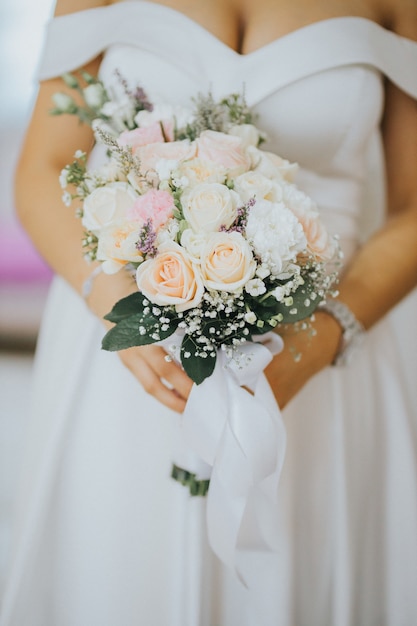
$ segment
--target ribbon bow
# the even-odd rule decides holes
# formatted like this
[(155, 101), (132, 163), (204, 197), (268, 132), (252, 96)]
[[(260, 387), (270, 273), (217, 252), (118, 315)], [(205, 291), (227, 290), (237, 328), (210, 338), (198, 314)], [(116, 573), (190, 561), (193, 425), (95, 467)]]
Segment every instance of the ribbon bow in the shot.
[(282, 350), (283, 342), (279, 336), (271, 332), (256, 338), (254, 342), (243, 344), (236, 349), (232, 359), (228, 358), (225, 350), (219, 350), (214, 373), (201, 384), (193, 386), (184, 412), (179, 419), (179, 426), (185, 446), (185, 455), (175, 461), (181, 466), (196, 474), (198, 479), (210, 478), (210, 486), (207, 498), (207, 523), (209, 543), (219, 558), (234, 571), (244, 583), (243, 577), (237, 565), (238, 554), (244, 550), (274, 550), (274, 521), (277, 509), (277, 488), (284, 457), (286, 441), (285, 429), (279, 409), (263, 371), (275, 355)]

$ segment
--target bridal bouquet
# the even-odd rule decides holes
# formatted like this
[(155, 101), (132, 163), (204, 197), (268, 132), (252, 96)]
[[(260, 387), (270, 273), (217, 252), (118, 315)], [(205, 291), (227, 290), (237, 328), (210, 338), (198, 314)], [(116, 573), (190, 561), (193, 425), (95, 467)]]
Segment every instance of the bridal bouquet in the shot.
[(106, 318), (115, 324), (103, 339), (104, 350), (115, 350), (162, 341), (175, 333), (182, 339), (174, 349), (184, 369), (193, 381), (199, 384), (213, 373), (219, 348), (232, 358), (238, 346), (283, 324), (298, 322), (311, 316), (335, 282), (335, 272), (329, 272), (327, 265), (336, 257), (337, 243), (323, 226), (315, 203), (292, 182), (297, 166), (278, 155), (260, 149), (265, 137), (253, 122), (253, 116), (243, 96), (233, 94), (218, 102), (210, 95), (197, 97), (189, 109), (165, 103), (151, 103), (142, 89), (130, 90), (121, 75), (114, 92), (109, 92), (99, 80), (84, 73), (85, 88), (74, 75), (66, 74), (63, 80), (82, 95), (82, 106), (68, 94), (56, 94), (54, 114), (71, 113), (92, 125), (97, 141), (108, 155), (105, 164), (95, 169), (88, 165), (85, 153), (77, 152), (73, 162), (65, 167), (61, 175), (65, 204), (81, 199), (80, 217), (85, 230), (84, 247), (86, 257), (101, 262), (103, 271), (110, 274), (126, 269), (135, 276), (137, 292), (118, 302)]

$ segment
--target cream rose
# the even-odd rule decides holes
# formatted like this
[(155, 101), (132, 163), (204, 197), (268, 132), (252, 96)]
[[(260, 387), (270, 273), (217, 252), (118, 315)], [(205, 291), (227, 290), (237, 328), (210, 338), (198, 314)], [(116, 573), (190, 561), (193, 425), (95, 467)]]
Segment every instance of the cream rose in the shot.
[(255, 197), (255, 199), (264, 199), (273, 202), (279, 201), (283, 195), (279, 184), (257, 172), (250, 171), (243, 174), (236, 178), (234, 188), (244, 203), (248, 202), (251, 198)]
[(246, 148), (250, 146), (257, 146), (260, 140), (260, 134), (258, 130), (254, 125), (250, 124), (243, 124), (237, 125), (231, 127), (228, 132), (232, 135), (240, 138), (242, 142), (242, 147)]
[(213, 162), (203, 160), (197, 157), (183, 162), (180, 166), (176, 175), (179, 177), (186, 176), (189, 185), (195, 185), (203, 182), (212, 183), (224, 183), (226, 178), (226, 171), (223, 166)]
[(289, 182), (293, 181), (298, 170), (298, 164), (289, 161), (273, 153), (261, 150), (255, 147), (248, 147), (248, 154), (251, 160), (251, 169), (271, 179), (281, 179)]
[(184, 217), (192, 229), (196, 232), (213, 232), (218, 230), (222, 226), (229, 227), (236, 219), (239, 196), (225, 185), (217, 183), (202, 183), (185, 190), (181, 197), (181, 204), (183, 209)]
[(233, 292), (241, 290), (248, 281), (254, 276), (256, 268), (256, 263), (253, 257), (250, 246), (240, 233), (236, 232), (226, 233), (220, 232), (211, 234), (201, 253), (201, 271), (204, 283), (208, 289), (212, 289), (220, 291)]
[(155, 170), (156, 166), (161, 167), (161, 160), (175, 161), (180, 162), (195, 157), (196, 147), (195, 143), (187, 140), (178, 141), (155, 143), (149, 144), (145, 146), (141, 146), (134, 150), (134, 154), (140, 159), (140, 168), (142, 173), (145, 174), (150, 170)]
[(129, 262), (141, 262), (143, 258), (136, 246), (138, 239), (139, 229), (137, 223), (129, 222), (119, 222), (108, 226), (102, 229), (99, 236), (97, 252), (97, 259), (103, 263), (103, 271), (108, 274), (113, 274), (117, 272)]
[(153, 303), (161, 306), (174, 305), (177, 311), (181, 312), (197, 306), (201, 301), (205, 289), (197, 269), (183, 248), (174, 242), (168, 242), (160, 246), (158, 255), (154, 258), (146, 261), (138, 267), (136, 279), (139, 290)]
[(131, 186), (124, 182), (114, 182), (101, 187), (96, 188), (90, 195), (85, 198), (83, 205), (83, 213), (82, 224), (88, 230), (96, 234), (113, 221), (124, 217), (137, 198), (137, 194), (134, 191)]
[(124, 172), (121, 168), (118, 162), (114, 160), (110, 160), (109, 162), (105, 164), (95, 171), (95, 175), (99, 178), (105, 181), (110, 182), (126, 182), (127, 180), (126, 174)]
[(251, 162), (243, 145), (242, 138), (215, 131), (208, 130), (202, 132), (196, 141), (197, 145), (197, 156), (202, 159), (214, 162), (228, 170), (229, 176), (236, 176), (250, 169)]

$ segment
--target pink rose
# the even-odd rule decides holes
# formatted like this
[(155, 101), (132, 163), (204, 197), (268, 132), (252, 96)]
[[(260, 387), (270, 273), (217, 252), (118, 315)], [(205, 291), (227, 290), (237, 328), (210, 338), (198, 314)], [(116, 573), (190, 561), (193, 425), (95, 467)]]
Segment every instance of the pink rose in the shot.
[(197, 141), (197, 156), (201, 159), (211, 161), (226, 168), (232, 176), (236, 176), (250, 169), (250, 161), (243, 147), (242, 138), (215, 131), (208, 130), (202, 132)]
[[(170, 121), (166, 121), (162, 122), (155, 122), (151, 125), (124, 132), (118, 137), (118, 142), (121, 147), (128, 146), (132, 147), (133, 151), (142, 146), (154, 143), (161, 142), (163, 143), (167, 141), (169, 142), (173, 141), (173, 123)], [(164, 132), (162, 132), (161, 123), (163, 126)]]
[(138, 267), (136, 279), (139, 290), (153, 303), (161, 306), (174, 305), (177, 311), (181, 312), (196, 306), (201, 302), (204, 287), (197, 269), (183, 248), (174, 242), (168, 242), (159, 246), (159, 253), (155, 258), (145, 261)]
[(154, 229), (157, 230), (163, 225), (173, 216), (173, 211), (175, 207), (173, 199), (170, 193), (166, 191), (151, 189), (144, 194), (138, 197), (128, 211), (127, 216), (130, 220), (140, 221), (144, 223), (151, 219)]

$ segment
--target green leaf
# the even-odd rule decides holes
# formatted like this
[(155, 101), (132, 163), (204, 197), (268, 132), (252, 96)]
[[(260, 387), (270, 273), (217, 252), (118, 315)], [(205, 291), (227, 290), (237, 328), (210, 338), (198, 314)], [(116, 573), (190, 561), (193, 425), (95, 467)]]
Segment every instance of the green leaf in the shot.
[(209, 354), (204, 358), (195, 354), (197, 346), (193, 340), (188, 334), (183, 339), (181, 346), (181, 363), (186, 373), (197, 385), (201, 384), (204, 380), (212, 374), (214, 370), (216, 362), (216, 355), (212, 356)]
[[(107, 332), (102, 341), (102, 349), (109, 351), (118, 351), (131, 347), (152, 344), (162, 340), (173, 334), (177, 327), (177, 323), (170, 324), (167, 330), (163, 331), (156, 327), (155, 322), (156, 318), (152, 316), (143, 317), (143, 313), (139, 312), (122, 319), (111, 329)], [(145, 332), (139, 332), (139, 327), (143, 328)], [(157, 332), (157, 337), (151, 337)]]
[(294, 323), (306, 319), (312, 315), (322, 300), (317, 293), (313, 279), (306, 275), (304, 285), (300, 286), (295, 293), (291, 294), (293, 300), (292, 304), (288, 306), (281, 302), (277, 302), (272, 295), (262, 303), (262, 308), (257, 308), (255, 302), (253, 308), (256, 312), (258, 318), (266, 322), (272, 317), (275, 317), (280, 314), (282, 315), (281, 323), (288, 324)]
[(141, 293), (136, 292), (120, 300), (116, 303), (108, 314), (104, 316), (104, 319), (116, 323), (126, 318), (138, 313), (142, 313), (144, 307), (143, 303), (144, 297)]

